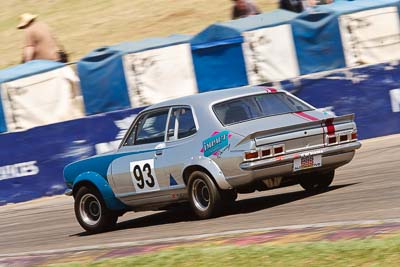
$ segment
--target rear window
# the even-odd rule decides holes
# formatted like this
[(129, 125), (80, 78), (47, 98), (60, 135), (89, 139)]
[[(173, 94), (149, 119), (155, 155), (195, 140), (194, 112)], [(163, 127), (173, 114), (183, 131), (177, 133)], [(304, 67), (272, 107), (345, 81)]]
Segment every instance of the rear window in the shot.
[(225, 125), (238, 123), (263, 117), (289, 113), (310, 110), (313, 108), (284, 93), (276, 93), (272, 94), (264, 94), (248, 96), (235, 99), (216, 104), (213, 106), (214, 112), (221, 123)]

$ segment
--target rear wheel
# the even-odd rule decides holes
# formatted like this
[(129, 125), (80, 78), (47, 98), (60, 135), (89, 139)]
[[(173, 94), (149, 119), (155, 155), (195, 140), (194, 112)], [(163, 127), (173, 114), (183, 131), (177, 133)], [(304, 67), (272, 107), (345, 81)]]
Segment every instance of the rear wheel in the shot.
[(314, 173), (303, 175), (299, 178), (299, 182), (300, 184), (306, 191), (311, 192), (319, 192), (327, 190), (328, 188), (331, 184), (334, 178), (335, 171), (333, 169), (332, 171), (321, 173)]
[(230, 205), (230, 204), (234, 203), (237, 198), (238, 194), (236, 191), (236, 190), (231, 189), (233, 190), (222, 190), (221, 192), (221, 196), (223, 201), (226, 205)]
[(200, 219), (205, 219), (217, 216), (221, 212), (223, 203), (221, 195), (219, 190), (208, 174), (200, 171), (195, 171), (190, 175), (188, 183), (189, 197), (189, 201), (194, 212)]
[(87, 231), (93, 233), (103, 232), (104, 231), (112, 228), (116, 224), (118, 216), (115, 212), (112, 211), (107, 208), (102, 197), (96, 189), (90, 187), (82, 186), (76, 194), (74, 208), (76, 217), (80, 225)]

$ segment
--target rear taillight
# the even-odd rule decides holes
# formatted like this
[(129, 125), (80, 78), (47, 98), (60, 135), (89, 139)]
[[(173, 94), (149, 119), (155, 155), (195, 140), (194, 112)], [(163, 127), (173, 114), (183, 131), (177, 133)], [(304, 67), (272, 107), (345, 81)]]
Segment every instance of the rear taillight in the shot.
[(349, 139), (347, 134), (343, 134), (345, 135), (340, 135), (340, 142), (345, 142), (349, 140), (347, 139)]
[(282, 153), (284, 153), (284, 149), (283, 145), (279, 146), (274, 146), (274, 155), (284, 154)]
[(338, 133), (335, 135), (328, 135), (326, 138), (326, 144), (329, 145), (333, 145), (338, 144), (345, 143), (357, 140), (357, 132), (353, 131), (355, 132), (344, 132)]
[(245, 157), (244, 155), (245, 160), (254, 160), (259, 158), (259, 152), (257, 151), (253, 151), (251, 152), (245, 152)]
[(337, 142), (337, 137), (335, 136), (329, 136), (328, 139), (328, 144), (336, 144)]
[(261, 156), (263, 157), (267, 157), (271, 155), (271, 149), (264, 149), (262, 150), (261, 151)]
[(281, 155), (285, 153), (285, 146), (282, 144), (278, 144), (280, 145), (275, 145), (271, 147), (270, 146), (266, 147), (261, 147), (256, 150), (249, 151), (244, 153), (244, 160), (247, 161), (255, 160), (260, 159), (276, 156)]

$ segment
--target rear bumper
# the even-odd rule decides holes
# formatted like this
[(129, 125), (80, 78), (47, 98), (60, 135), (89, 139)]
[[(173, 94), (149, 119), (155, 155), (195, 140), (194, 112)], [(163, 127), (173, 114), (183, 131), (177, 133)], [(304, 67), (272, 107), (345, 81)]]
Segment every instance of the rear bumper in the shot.
[[(354, 156), (355, 150), (361, 147), (361, 142), (353, 142), (332, 147), (326, 147), (315, 150), (305, 151), (305, 152), (289, 154), (284, 156), (250, 162), (244, 162), (239, 165), (242, 171), (240, 175), (232, 177), (226, 177), (228, 183), (234, 187), (250, 183), (256, 180), (280, 176), (288, 176), (300, 174), (307, 172), (317, 172), (337, 168), (350, 162)], [(293, 169), (293, 162), (303, 154), (308, 154), (306, 153), (318, 154), (322, 154), (322, 166), (317, 168), (294, 172)]]

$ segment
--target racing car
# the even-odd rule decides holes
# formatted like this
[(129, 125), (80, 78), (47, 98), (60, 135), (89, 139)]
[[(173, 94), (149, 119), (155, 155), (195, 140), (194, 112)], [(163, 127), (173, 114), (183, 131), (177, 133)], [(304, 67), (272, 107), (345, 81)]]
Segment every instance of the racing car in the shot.
[(167, 209), (183, 202), (188, 202), (196, 216), (202, 220), (220, 215), (226, 206), (235, 201), (238, 193), (249, 193), (299, 184), (307, 191), (316, 192), (326, 190), (334, 180), (335, 169), (351, 161), (356, 151), (361, 145), (357, 137), (357, 130), (353, 115), (336, 116), (319, 110), (286, 91), (279, 89), (260, 86), (238, 88), (221, 90), (198, 94), (167, 101), (150, 106), (138, 114), (115, 152), (95, 156), (69, 164), (64, 168), (64, 176), (67, 187), (66, 194), (74, 197), (75, 215), (80, 225), (88, 232), (100, 232), (111, 228), (116, 224), (118, 217), (129, 211), (154, 210)]

